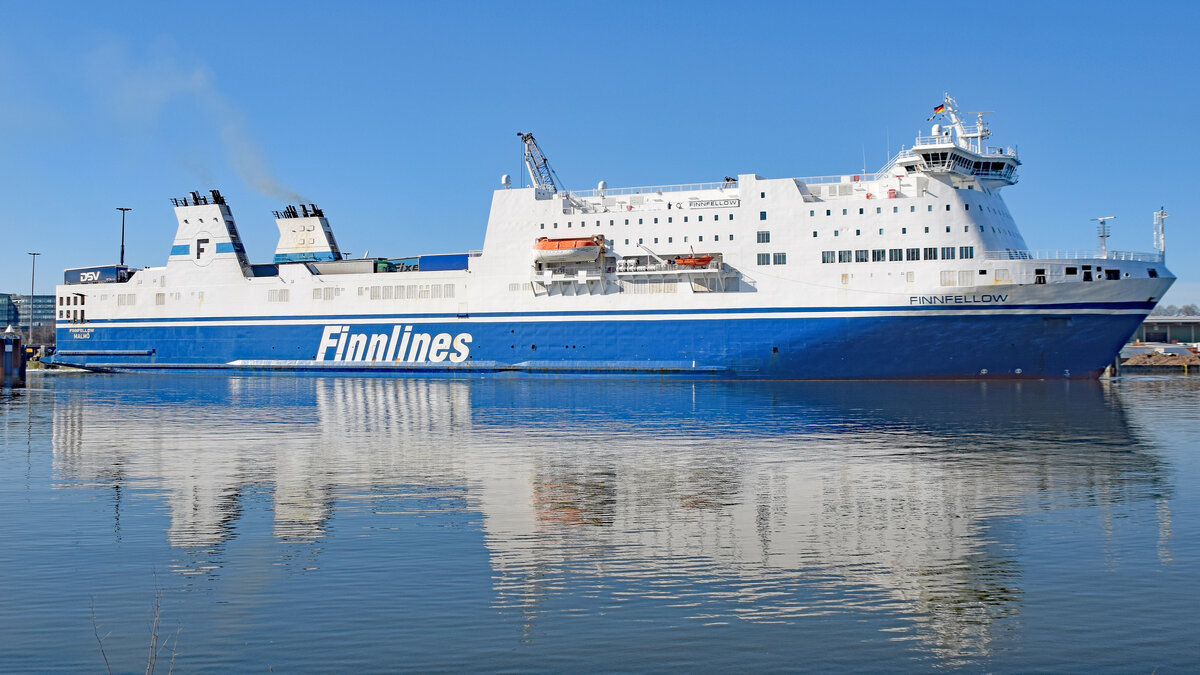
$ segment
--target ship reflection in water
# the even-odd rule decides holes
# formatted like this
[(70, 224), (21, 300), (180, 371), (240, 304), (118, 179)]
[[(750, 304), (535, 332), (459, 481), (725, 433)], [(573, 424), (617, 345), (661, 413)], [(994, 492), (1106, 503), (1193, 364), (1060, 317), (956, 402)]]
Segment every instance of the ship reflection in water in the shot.
[[(764, 383), (487, 380), (483, 381), (230, 377), (93, 377), (90, 382), (57, 382), (53, 432), (54, 464), (60, 484), (111, 488), (114, 530), (120, 537), (122, 501), (132, 489), (161, 494), (170, 512), (166, 539), (181, 552), (172, 563), (178, 574), (220, 577), (229, 544), (249, 511), (268, 504), (274, 539), (288, 551), (263, 566), (301, 559), (306, 570), (319, 569), (332, 540), (364, 535), (338, 530), (339, 514), (368, 519), (380, 509), (408, 503), (414, 515), (445, 508), (474, 514), (491, 571), (492, 607), (517, 616), (528, 636), (553, 606), (600, 614), (649, 602), (673, 623), (805, 622), (814, 617), (868, 613), (900, 617), (887, 639), (915, 641), (946, 664), (986, 659), (998, 632), (1020, 619), (1024, 597), (1022, 520), (1037, 512), (1083, 505), (1109, 511), (1126, 502), (1157, 505), (1150, 527), (1160, 561), (1171, 559), (1170, 480), (1162, 461), (1127, 421), (1119, 389), (1095, 382), (947, 383)], [(378, 546), (404, 546), (372, 531)], [(106, 389), (106, 396), (85, 396), (88, 387)]]

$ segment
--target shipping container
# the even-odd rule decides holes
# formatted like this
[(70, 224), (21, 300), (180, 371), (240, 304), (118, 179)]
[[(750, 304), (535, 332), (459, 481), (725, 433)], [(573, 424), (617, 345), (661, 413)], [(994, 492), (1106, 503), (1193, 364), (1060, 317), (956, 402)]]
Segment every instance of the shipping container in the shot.
[(468, 254), (447, 254), (443, 255), (428, 255), (419, 257), (419, 270), (427, 272), (432, 271), (441, 271), (464, 270), (468, 269)]
[(65, 284), (117, 283), (125, 281), (129, 275), (128, 267), (120, 265), (106, 265), (81, 268), (68, 269), (64, 271)]

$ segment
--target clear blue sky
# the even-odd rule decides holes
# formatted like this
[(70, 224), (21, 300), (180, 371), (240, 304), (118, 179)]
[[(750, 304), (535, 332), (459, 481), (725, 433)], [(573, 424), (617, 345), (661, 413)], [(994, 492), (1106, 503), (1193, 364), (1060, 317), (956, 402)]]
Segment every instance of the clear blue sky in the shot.
[(479, 248), (492, 195), (502, 173), (521, 174), (519, 131), (534, 131), (562, 181), (572, 188), (708, 181), (743, 172), (779, 177), (843, 173), (877, 168), (919, 130), (946, 90), (968, 110), (992, 110), (993, 143), (1020, 146), (1021, 182), (1004, 195), (1031, 248), (1094, 247), (1094, 216), (1116, 216), (1110, 248), (1151, 251), (1151, 213), (1161, 205), (1168, 213), (1168, 264), (1181, 280), (1163, 302), (1200, 302), (1199, 192), (1185, 158), (1200, 147), (1200, 60), (1194, 32), (1200, 21), (1200, 3), (699, 3), (217, 3), (29, 3), (4, 0), (0, 13), (0, 292), (29, 292), (29, 251), (39, 250), (37, 292), (51, 292), (66, 267), (117, 262), (121, 206), (128, 206), (127, 261), (136, 267), (165, 263), (175, 225), (168, 197), (215, 186), (228, 197), (253, 260), (270, 261), (278, 236), (270, 214), (295, 194), (324, 208), (345, 251), (392, 256)]

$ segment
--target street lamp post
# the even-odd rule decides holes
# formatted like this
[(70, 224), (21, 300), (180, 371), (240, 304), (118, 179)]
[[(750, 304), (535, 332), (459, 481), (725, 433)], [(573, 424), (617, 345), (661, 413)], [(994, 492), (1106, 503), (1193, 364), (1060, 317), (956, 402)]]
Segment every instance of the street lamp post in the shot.
[(116, 209), (122, 212), (121, 246), (120, 249), (120, 265), (124, 266), (124, 259), (125, 247), (124, 243), (125, 229), (125, 213), (133, 209), (126, 207), (116, 207)]
[(34, 296), (36, 265), (36, 256), (41, 254), (38, 252), (27, 252), (31, 257), (31, 289), (27, 308), (29, 312), (29, 346), (32, 347), (33, 341), (33, 330)]

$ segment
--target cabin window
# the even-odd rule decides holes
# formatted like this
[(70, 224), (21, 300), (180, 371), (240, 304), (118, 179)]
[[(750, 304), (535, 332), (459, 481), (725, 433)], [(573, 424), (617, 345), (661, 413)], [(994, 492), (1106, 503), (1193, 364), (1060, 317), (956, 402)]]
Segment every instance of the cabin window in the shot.
[(946, 231), (948, 234), (951, 230), (951, 227), (947, 225), (946, 227)]
[(773, 264), (777, 265), (781, 265), (786, 264), (786, 253), (774, 253), (773, 260)]
[(569, 221), (567, 224), (567, 228), (571, 228), (572, 226), (572, 222)]
[(659, 242), (659, 238), (657, 237), (655, 237), (653, 243), (658, 244)]
[(713, 217), (714, 221), (719, 220), (719, 214), (714, 214)]
[(856, 236), (861, 236), (861, 230), (857, 230), (856, 228)]
[(673, 221), (673, 217), (668, 217), (668, 223), (672, 223)]
[(629, 245), (630, 240), (629, 239), (625, 239), (624, 241), (625, 245)]
[(765, 198), (765, 192), (760, 192), (760, 198)]
[(831, 263), (835, 262), (835, 251), (822, 251), (821, 256), (822, 258), (821, 263)]
[(864, 210), (863, 208), (859, 208), (858, 212), (860, 216), (861, 215), (864, 214)]
[(959, 246), (959, 257), (962, 259), (973, 259), (973, 246)]
[(757, 265), (770, 265), (770, 253), (758, 253), (757, 256)]
[(703, 236), (701, 235), (702, 236), (698, 236), (698, 242), (702, 242), (703, 240)]
[(551, 229), (557, 229), (558, 227), (558, 223), (556, 222), (553, 223), (553, 228)]
[(930, 212), (932, 212), (933, 208), (932, 204), (930, 204), (929, 206), (928, 204), (927, 210)]
[[(827, 209), (825, 214), (826, 216), (830, 216), (831, 214), (831, 210)], [(761, 217), (760, 215), (760, 219), (765, 219), (765, 217)]]
[(950, 211), (950, 205), (948, 204), (945, 205), (945, 210), (948, 211)]
[(655, 224), (658, 224), (658, 219), (657, 217), (653, 219), (653, 223)]
[[(760, 220), (764, 220), (764, 222), (767, 218), (767, 212), (765, 211), (761, 211), (760, 214)], [(828, 212), (827, 210), (827, 215), (829, 215)]]
[(545, 228), (544, 223), (541, 223), (540, 225), (540, 229), (544, 230)]
[(855, 262), (868, 262), (868, 250), (855, 250)]
[(893, 207), (893, 214), (898, 213), (898, 207)]
[(683, 222), (686, 223), (688, 222), (688, 216), (686, 216), (683, 218)]
[(951, 260), (955, 258), (955, 251), (954, 247), (942, 247), (941, 251), (941, 255), (942, 259), (947, 260)]
[(698, 217), (698, 222), (702, 222), (703, 220), (703, 216), (701, 215), (699, 216)]
[(903, 261), (903, 249), (897, 249), (888, 249), (888, 260), (892, 262), (897, 261)]
[(639, 225), (643, 224), (643, 219), (641, 218), (638, 219), (638, 223)]
[(673, 243), (673, 237), (668, 237), (668, 243)]
[[(1064, 271), (1065, 275), (1077, 275), (1078, 271), (1078, 267), (1066, 267)], [(1152, 272), (1151, 279), (1157, 276), (1156, 272), (1152, 269), (1147, 271)]]
[(920, 248), (907, 248), (906, 251), (906, 260), (911, 261), (920, 260)]
[(884, 233), (883, 227), (878, 230), (878, 234), (881, 235), (885, 234)]
[(968, 211), (970, 210), (970, 204), (964, 204), (965, 210)]
[(644, 240), (642, 238), (638, 238), (638, 245), (642, 245)]
[(629, 219), (625, 219), (624, 222), (625, 225), (629, 225)]
[(902, 229), (902, 234), (907, 234), (907, 229), (908, 228), (904, 227)]
[(969, 233), (969, 226), (964, 226), (964, 233)]
[(925, 234), (926, 233), (929, 233), (929, 228), (927, 225), (924, 229)]
[(911, 205), (913, 206), (910, 206), (910, 213), (915, 212), (915, 205)]
[(937, 260), (937, 247), (924, 247), (924, 260)]
[(881, 262), (886, 261), (886, 256), (887, 252), (886, 249), (876, 249), (872, 251), (872, 262)]
[(815, 215), (815, 210), (810, 210), (810, 217), (816, 216)]
[(813, 231), (813, 238), (817, 238), (818, 237), (818, 233), (817, 231)]
[(848, 250), (839, 250), (838, 253), (838, 263), (848, 263), (852, 261), (852, 251)]

